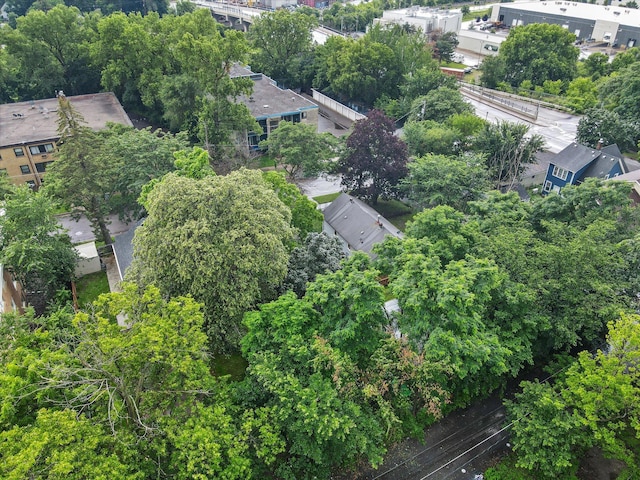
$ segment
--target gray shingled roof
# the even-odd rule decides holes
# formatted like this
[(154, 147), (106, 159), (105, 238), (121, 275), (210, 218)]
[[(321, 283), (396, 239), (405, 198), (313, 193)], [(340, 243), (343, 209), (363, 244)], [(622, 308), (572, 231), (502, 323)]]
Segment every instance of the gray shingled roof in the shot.
[(370, 254), (373, 245), (382, 242), (387, 235), (403, 238), (403, 234), (396, 227), (370, 207), (363, 202), (343, 192), (339, 197), (324, 209), (323, 213), (326, 221), (341, 237), (347, 241), (351, 249), (365, 252)]
[(611, 171), (615, 164), (621, 163), (622, 170), (625, 170), (625, 165), (622, 163), (621, 158), (601, 153), (599, 157), (587, 168), (581, 178), (581, 179), (588, 178), (603, 178)]
[(127, 269), (131, 264), (133, 260), (133, 239), (137, 228), (146, 220), (144, 218), (139, 220), (126, 232), (116, 236), (114, 240), (113, 247), (114, 254), (121, 280), (123, 279)]
[(574, 142), (561, 151), (551, 160), (551, 164), (560, 167), (573, 173), (575, 173), (592, 162), (601, 154), (601, 150), (596, 149), (578, 144)]

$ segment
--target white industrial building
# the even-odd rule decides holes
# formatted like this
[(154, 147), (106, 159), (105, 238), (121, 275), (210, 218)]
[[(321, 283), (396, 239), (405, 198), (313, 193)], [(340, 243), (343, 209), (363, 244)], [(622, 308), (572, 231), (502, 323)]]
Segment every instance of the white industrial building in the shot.
[(512, 27), (534, 23), (558, 24), (575, 34), (577, 39), (585, 41), (605, 42), (612, 45), (628, 48), (640, 45), (640, 10), (631, 8), (562, 1), (541, 1), (539, 2), (513, 3), (496, 4), (493, 8), (491, 18), (492, 22), (501, 22), (508, 27)]
[(459, 11), (454, 11), (444, 10), (426, 7), (414, 6), (405, 9), (393, 10), (383, 12), (383, 17), (374, 19), (374, 24), (387, 25), (392, 24), (403, 25), (407, 24), (421, 30), (425, 33), (430, 33), (437, 30), (444, 32), (459, 32), (462, 24), (462, 13)]

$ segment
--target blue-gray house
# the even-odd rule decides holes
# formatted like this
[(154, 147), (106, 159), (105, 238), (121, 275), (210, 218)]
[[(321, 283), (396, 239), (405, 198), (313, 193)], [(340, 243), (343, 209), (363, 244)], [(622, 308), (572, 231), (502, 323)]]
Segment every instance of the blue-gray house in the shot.
[(616, 144), (600, 148), (593, 148), (578, 144), (574, 142), (561, 151), (550, 161), (543, 187), (543, 193), (548, 193), (552, 191), (559, 192), (565, 185), (579, 185), (587, 178), (593, 177), (603, 179), (613, 178), (627, 173), (635, 168), (630, 168)]

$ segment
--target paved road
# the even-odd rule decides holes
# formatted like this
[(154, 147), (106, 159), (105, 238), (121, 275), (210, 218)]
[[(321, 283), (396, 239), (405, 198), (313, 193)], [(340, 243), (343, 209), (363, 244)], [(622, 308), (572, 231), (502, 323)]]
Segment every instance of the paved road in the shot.
[(558, 111), (544, 108), (540, 108), (537, 121), (535, 123), (527, 121), (509, 113), (471, 98), (465, 98), (476, 110), (476, 115), (491, 122), (502, 121), (507, 121), (524, 123), (530, 126), (530, 132), (541, 135), (545, 139), (546, 145), (548, 150), (554, 153), (558, 152), (575, 140), (577, 125), (581, 117)]
[[(68, 230), (69, 235), (73, 243), (82, 243), (91, 241), (95, 239), (90, 223), (87, 218), (83, 216), (77, 221), (73, 220), (69, 214), (57, 215), (58, 222), (64, 229)], [(119, 220), (117, 215), (110, 215), (110, 221), (109, 230), (113, 236), (124, 232), (129, 229), (129, 224), (126, 223)]]

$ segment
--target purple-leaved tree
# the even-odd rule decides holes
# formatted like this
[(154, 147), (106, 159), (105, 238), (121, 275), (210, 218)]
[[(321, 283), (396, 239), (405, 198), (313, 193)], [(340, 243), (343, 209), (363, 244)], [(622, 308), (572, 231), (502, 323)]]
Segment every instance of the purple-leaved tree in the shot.
[(401, 139), (394, 135), (395, 127), (394, 121), (379, 110), (374, 110), (369, 113), (368, 118), (359, 121), (355, 124), (353, 132), (348, 137), (345, 150), (339, 161), (338, 170), (342, 175), (342, 185), (353, 195), (375, 205), (379, 197), (388, 198), (396, 198), (399, 194), (398, 186), (401, 179), (405, 177), (407, 173), (408, 150), (406, 145)]

